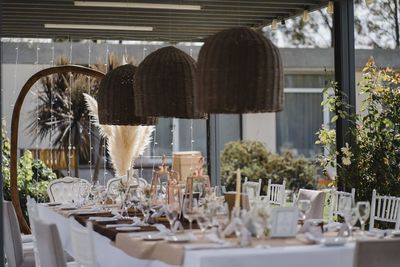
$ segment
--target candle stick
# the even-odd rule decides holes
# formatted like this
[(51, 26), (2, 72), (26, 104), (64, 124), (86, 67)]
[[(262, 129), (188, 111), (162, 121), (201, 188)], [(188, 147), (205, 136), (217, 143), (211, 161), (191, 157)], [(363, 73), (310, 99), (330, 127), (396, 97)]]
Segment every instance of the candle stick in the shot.
[(236, 189), (235, 204), (235, 208), (239, 208), (240, 210), (240, 202), (241, 186), (241, 174), (240, 169), (237, 169), (236, 174), (237, 172), (236, 181)]

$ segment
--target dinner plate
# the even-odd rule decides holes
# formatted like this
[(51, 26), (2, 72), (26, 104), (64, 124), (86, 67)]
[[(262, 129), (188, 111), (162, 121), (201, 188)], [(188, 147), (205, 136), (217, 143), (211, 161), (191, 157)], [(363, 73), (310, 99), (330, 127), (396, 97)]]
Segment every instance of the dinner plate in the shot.
[(160, 236), (162, 235), (156, 234), (147, 234), (142, 236), (142, 240), (147, 241), (155, 241), (164, 240), (164, 237)]
[(328, 237), (326, 238), (322, 238), (320, 242), (322, 245), (327, 246), (341, 246), (347, 243), (347, 239), (343, 237)]
[(165, 240), (172, 243), (183, 243), (190, 242), (191, 240), (190, 236), (186, 235), (176, 235), (172, 236), (169, 236), (165, 237)]
[(124, 227), (116, 227), (116, 230), (119, 231), (135, 231), (140, 230), (140, 227), (126, 226)]

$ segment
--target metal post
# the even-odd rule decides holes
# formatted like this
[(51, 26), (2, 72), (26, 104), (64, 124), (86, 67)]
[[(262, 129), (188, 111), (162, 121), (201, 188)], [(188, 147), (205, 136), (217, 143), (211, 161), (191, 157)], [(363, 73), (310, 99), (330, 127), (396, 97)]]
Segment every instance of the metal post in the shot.
[[(352, 107), (347, 111), (354, 114), (355, 110), (356, 100), (355, 73), (355, 59), (354, 36), (354, 0), (338, 0), (334, 2), (334, 17), (333, 21), (334, 29), (334, 44), (335, 66), (335, 79), (338, 85), (339, 92), (343, 92), (343, 101), (347, 102)], [(336, 139), (338, 152), (347, 142), (351, 146), (354, 142), (353, 138), (350, 134), (351, 127), (355, 127), (346, 119), (341, 119), (339, 118), (336, 123)], [(339, 177), (337, 184), (339, 190), (345, 190), (345, 177)], [(342, 163), (340, 154), (337, 158), (338, 164)]]

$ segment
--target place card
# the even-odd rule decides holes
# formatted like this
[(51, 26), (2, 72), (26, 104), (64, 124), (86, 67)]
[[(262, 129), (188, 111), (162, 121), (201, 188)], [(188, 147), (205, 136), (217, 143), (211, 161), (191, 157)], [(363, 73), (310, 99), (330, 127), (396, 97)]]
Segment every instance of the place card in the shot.
[(297, 232), (297, 226), (299, 214), (297, 207), (280, 207), (278, 208), (273, 208), (272, 211), (271, 237), (292, 237), (296, 236)]

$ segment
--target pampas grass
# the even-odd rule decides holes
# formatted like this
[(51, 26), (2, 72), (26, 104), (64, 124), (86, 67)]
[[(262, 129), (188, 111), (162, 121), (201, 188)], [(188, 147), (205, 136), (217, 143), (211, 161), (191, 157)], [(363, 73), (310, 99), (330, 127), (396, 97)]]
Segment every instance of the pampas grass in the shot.
[(98, 115), (98, 109), (97, 102), (94, 98), (87, 94), (84, 95), (93, 122), (99, 129), (101, 134), (107, 141), (107, 148), (110, 155), (113, 166), (117, 176), (125, 175), (127, 170), (131, 169), (136, 159), (143, 154), (145, 150), (151, 142), (151, 136), (156, 126), (129, 126), (103, 125), (99, 124)]

